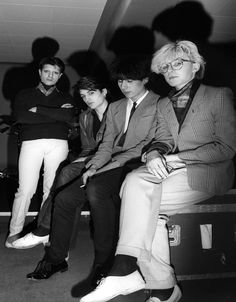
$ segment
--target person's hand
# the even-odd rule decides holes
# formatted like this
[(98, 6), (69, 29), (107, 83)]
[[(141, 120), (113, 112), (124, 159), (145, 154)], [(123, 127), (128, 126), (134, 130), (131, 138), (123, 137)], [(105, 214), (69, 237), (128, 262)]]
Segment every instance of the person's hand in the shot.
[(165, 158), (159, 155), (160, 156), (156, 157), (151, 156), (148, 158), (147, 159), (146, 166), (149, 172), (154, 175), (160, 179), (165, 179), (168, 175), (169, 173), (167, 169)]
[(69, 103), (66, 103), (62, 105), (61, 108), (68, 108), (66, 109), (70, 108), (73, 108), (73, 105)]
[(87, 170), (82, 176), (83, 185), (85, 186), (87, 182), (89, 177), (93, 176), (96, 172), (96, 169), (95, 168), (91, 168)]
[(29, 111), (35, 113), (37, 112), (37, 107), (33, 107), (28, 110)]

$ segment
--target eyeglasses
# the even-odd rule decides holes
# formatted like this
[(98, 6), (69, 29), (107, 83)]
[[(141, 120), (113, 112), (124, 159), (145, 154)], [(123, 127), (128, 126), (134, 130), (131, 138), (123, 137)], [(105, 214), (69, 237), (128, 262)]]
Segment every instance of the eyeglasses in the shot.
[(163, 74), (167, 72), (168, 72), (170, 66), (172, 69), (173, 70), (179, 70), (183, 67), (183, 63), (186, 62), (196, 63), (195, 62), (191, 60), (181, 59), (183, 58), (178, 58), (169, 63), (162, 64), (159, 68), (160, 72)]

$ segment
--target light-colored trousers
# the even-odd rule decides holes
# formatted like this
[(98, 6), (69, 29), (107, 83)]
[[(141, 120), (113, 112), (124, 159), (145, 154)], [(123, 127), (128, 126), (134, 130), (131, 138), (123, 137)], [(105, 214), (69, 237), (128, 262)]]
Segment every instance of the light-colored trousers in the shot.
[(23, 141), (21, 148), (18, 164), (19, 184), (14, 200), (12, 210), (12, 215), (10, 223), (10, 229), (9, 236), (11, 236), (21, 232), (24, 226), (25, 219), (30, 205), (31, 199), (36, 191), (41, 167), (44, 162), (43, 183), (43, 197), (42, 204), (46, 199), (50, 191), (50, 189), (53, 183), (56, 171), (60, 163), (67, 158), (68, 152), (68, 143), (66, 140), (56, 139), (36, 139), (38, 140)]
[(138, 264), (145, 279), (147, 289), (167, 289), (172, 287), (176, 284), (176, 280), (174, 271), (170, 264), (170, 253), (168, 236), (168, 232), (166, 226), (166, 220), (158, 219), (159, 214), (174, 215), (180, 210), (190, 205), (204, 200), (212, 196), (207, 193), (192, 190), (188, 185), (187, 174), (187, 169), (183, 168), (170, 173), (167, 178), (162, 181), (147, 171), (146, 166), (142, 166), (128, 174), (121, 188), (120, 195), (122, 200), (120, 218), (120, 235), (117, 247), (116, 254), (121, 254), (133, 256), (138, 259)]

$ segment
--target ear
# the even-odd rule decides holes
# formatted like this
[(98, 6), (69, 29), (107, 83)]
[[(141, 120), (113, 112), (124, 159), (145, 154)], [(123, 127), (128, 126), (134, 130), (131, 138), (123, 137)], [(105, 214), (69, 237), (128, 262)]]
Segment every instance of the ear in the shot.
[(148, 78), (144, 78), (143, 81), (143, 83), (144, 85), (148, 83), (149, 79)]
[(39, 71), (39, 76), (41, 77), (42, 72), (39, 68), (38, 73)]
[(196, 62), (194, 63), (193, 64), (193, 72), (194, 74), (199, 71), (200, 68), (200, 64)]
[(102, 89), (102, 94), (103, 94), (105, 98), (107, 94), (107, 89), (105, 88)]

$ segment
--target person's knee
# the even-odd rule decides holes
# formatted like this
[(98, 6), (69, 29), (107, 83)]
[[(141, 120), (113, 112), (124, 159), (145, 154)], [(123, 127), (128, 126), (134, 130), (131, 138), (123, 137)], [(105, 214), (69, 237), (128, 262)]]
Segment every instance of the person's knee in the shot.
[(95, 181), (91, 181), (87, 186), (86, 191), (87, 197), (89, 201), (91, 207), (95, 207), (99, 204), (98, 203), (102, 202), (103, 189), (101, 185)]
[(35, 193), (36, 192), (36, 188), (25, 188), (19, 187), (15, 195), (16, 198), (21, 198), (25, 200), (31, 200), (31, 199)]
[(72, 205), (71, 200), (66, 192), (62, 191), (60, 192), (56, 195), (56, 196), (54, 200), (54, 208), (57, 209), (65, 210), (72, 207)]
[(57, 177), (59, 182), (60, 181), (61, 181), (68, 178), (70, 174), (71, 169), (70, 166), (71, 165), (68, 165), (64, 167), (60, 172)]
[(128, 186), (133, 185), (131, 186), (136, 185), (143, 179), (140, 176), (140, 174), (134, 171), (129, 173), (126, 176), (125, 181), (126, 185), (130, 185)]

